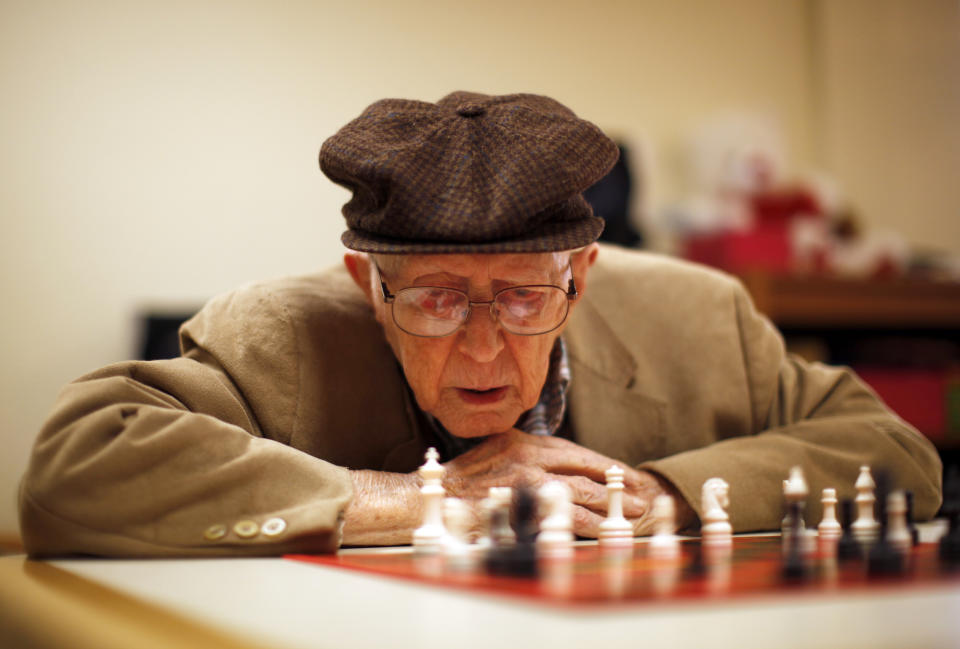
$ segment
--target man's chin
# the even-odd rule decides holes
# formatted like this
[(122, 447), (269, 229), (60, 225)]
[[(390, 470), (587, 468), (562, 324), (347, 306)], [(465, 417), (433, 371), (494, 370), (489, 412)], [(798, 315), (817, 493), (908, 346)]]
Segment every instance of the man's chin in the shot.
[(506, 432), (512, 429), (517, 417), (512, 418), (501, 414), (489, 413), (478, 413), (448, 417), (438, 417), (440, 422), (451, 435), (462, 438), (478, 438)]

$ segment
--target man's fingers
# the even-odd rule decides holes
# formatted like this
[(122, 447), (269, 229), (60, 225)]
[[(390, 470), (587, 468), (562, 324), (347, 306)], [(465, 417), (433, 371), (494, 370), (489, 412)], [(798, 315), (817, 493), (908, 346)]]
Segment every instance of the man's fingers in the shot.
[(635, 496), (625, 494), (623, 500), (623, 516), (629, 519), (641, 518), (646, 516), (650, 509), (650, 503), (646, 498)]
[(571, 501), (575, 504), (586, 508), (598, 513), (605, 513), (607, 508), (607, 492), (606, 487), (583, 476), (575, 475), (556, 475), (551, 477), (567, 484), (571, 492)]
[(644, 517), (630, 519), (630, 523), (632, 524), (634, 536), (644, 536), (651, 535), (654, 531), (652, 518), (648, 516), (642, 516)]
[[(553, 475), (547, 478), (561, 480), (569, 486), (573, 503), (584, 507), (604, 517), (608, 514), (609, 494), (605, 484), (601, 484), (582, 476)], [(632, 495), (624, 491), (622, 495), (622, 512), (625, 518), (639, 518), (645, 516), (649, 510), (650, 504), (646, 498)]]
[(600, 528), (600, 524), (605, 518), (583, 507), (575, 506), (572, 513), (573, 523), (573, 530), (576, 535), (588, 538), (597, 538)]
[[(572, 513), (574, 533), (580, 537), (593, 538), (598, 538), (601, 524), (606, 518), (602, 515), (580, 506), (575, 506)], [(651, 517), (641, 517), (639, 518), (627, 518), (633, 529), (633, 536), (646, 536), (653, 532)]]

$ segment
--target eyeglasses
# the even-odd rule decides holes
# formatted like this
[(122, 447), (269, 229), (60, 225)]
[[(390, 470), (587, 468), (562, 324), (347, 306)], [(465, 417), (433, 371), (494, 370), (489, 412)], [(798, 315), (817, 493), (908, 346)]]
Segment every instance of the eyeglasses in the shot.
[(456, 289), (428, 286), (402, 288), (392, 295), (377, 268), (384, 303), (390, 304), (394, 322), (403, 332), (420, 337), (442, 337), (451, 335), (467, 322), (474, 305), (489, 305), (490, 316), (505, 330), (511, 334), (528, 336), (546, 334), (558, 328), (565, 320), (569, 312), (569, 304), (578, 297), (576, 285), (571, 275), (567, 290), (555, 285), (530, 285), (510, 287), (496, 292), (491, 301), (471, 301), (467, 293)]

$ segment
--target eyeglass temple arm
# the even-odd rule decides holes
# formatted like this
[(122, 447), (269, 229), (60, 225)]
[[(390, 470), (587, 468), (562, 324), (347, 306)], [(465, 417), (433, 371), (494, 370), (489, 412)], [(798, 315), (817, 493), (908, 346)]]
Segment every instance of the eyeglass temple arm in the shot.
[(392, 303), (395, 299), (395, 295), (391, 294), (384, 281), (380, 278), (380, 284), (382, 292), (384, 303)]
[(391, 294), (384, 281), (382, 277), (382, 274), (377, 264), (374, 262), (374, 268), (375, 268), (380, 285), (384, 302), (385, 303), (393, 303), (395, 299), (395, 295)]

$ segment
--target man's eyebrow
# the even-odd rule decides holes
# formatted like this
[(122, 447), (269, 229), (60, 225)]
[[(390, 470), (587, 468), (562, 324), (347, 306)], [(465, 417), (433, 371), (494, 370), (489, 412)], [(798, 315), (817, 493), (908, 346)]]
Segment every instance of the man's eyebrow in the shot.
[(431, 272), (425, 272), (415, 277), (410, 280), (412, 284), (429, 284), (432, 282), (449, 282), (466, 284), (470, 280), (467, 277), (444, 271), (435, 271)]

